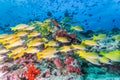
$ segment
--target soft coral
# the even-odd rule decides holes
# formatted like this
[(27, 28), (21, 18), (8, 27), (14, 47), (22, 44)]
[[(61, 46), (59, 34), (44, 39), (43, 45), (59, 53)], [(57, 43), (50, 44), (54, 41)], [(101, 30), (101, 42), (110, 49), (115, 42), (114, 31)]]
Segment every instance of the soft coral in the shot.
[(25, 76), (29, 79), (27, 80), (34, 80), (36, 76), (36, 75), (40, 73), (40, 69), (35, 69), (37, 68), (33, 65), (35, 64), (29, 64), (27, 67), (28, 71), (26, 71), (24, 72)]

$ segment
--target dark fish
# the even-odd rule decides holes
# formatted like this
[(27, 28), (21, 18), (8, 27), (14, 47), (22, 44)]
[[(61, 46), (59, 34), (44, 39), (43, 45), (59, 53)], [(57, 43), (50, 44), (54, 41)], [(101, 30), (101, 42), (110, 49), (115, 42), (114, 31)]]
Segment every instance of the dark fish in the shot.
[(98, 18), (101, 19), (101, 17)]
[(64, 14), (65, 17), (69, 17), (69, 14), (67, 9)]
[(88, 14), (89, 17), (94, 16), (92, 14)]
[(85, 19), (84, 22), (87, 22), (87, 19)]
[(115, 22), (117, 20), (113, 19), (112, 22)]
[(85, 11), (82, 11), (82, 15), (83, 14), (87, 11), (83, 10)]
[(72, 15), (77, 15), (79, 13), (75, 12), (72, 12)]
[(88, 25), (88, 23), (84, 24), (87, 25)]
[(47, 13), (47, 16), (51, 17), (52, 15), (52, 14), (49, 10)]

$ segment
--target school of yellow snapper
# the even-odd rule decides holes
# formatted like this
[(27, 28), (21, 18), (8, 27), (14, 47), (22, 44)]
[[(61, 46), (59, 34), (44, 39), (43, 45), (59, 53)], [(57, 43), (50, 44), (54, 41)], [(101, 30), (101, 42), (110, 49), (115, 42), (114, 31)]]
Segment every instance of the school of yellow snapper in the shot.
[[(55, 38), (53, 38), (50, 36), (48, 35), (52, 35), (58, 30), (62, 30), (57, 28), (53, 24), (51, 27), (51, 19), (47, 19), (42, 22), (38, 21), (31, 22), (30, 24), (19, 24), (13, 27), (11, 27), (11, 31), (13, 31), (13, 33), (11, 34), (0, 34), (0, 65), (3, 65), (4, 59), (5, 58), (11, 58), (15, 60), (19, 58), (26, 53), (33, 54), (35, 54), (37, 58), (38, 61), (43, 58), (48, 58), (50, 59), (54, 57), (57, 57), (56, 53), (64, 54), (68, 54), (73, 51), (74, 55), (77, 55), (84, 60), (85, 60), (93, 64), (98, 65), (107, 64), (111, 64), (115, 62), (120, 62), (120, 52), (118, 44), (120, 40), (120, 34), (118, 34), (111, 36), (107, 36), (107, 34), (99, 33), (101, 34), (94, 34), (93, 37), (92, 37), (88, 39), (82, 39), (81, 37), (81, 43), (70, 43), (70, 41), (66, 36), (60, 37), (62, 36), (55, 36)], [(107, 50), (107, 48), (103, 50), (101, 49), (97, 51), (91, 50), (88, 49), (90, 48), (97, 49), (98, 46), (99, 48), (103, 45), (98, 42), (103, 41), (107, 39), (114, 39), (114, 44), (117, 43), (117, 44), (112, 46), (116, 47), (116, 48), (112, 50)], [(80, 26), (71, 26), (70, 30), (81, 32), (85, 30)], [(78, 36), (74, 37), (77, 38), (77, 37)], [(107, 46), (106, 44), (105, 48)], [(61, 27), (60, 24), (59, 26)], [(59, 45), (62, 44), (64, 45)], [(63, 31), (63, 28), (62, 29)], [(70, 44), (67, 44), (68, 43)]]
[[(58, 42), (66, 43), (70, 41), (66, 39), (68, 38), (66, 37), (58, 37), (57, 35), (55, 40), (48, 40), (47, 38), (43, 37), (41, 37), (41, 33), (35, 29), (37, 27), (30, 25), (24, 24), (20, 24), (14, 27), (11, 27), (11, 30), (15, 32), (12, 34), (1, 34), (0, 37), (0, 41), (1, 45), (0, 54), (5, 54), (9, 57), (15, 59), (20, 57), (25, 53), (29, 53), (36, 54), (37, 57), (48, 56), (59, 51), (60, 52), (66, 52), (72, 50), (73, 50), (79, 54), (82, 57), (86, 59), (88, 59), (88, 55), (89, 57), (95, 57), (91, 59), (96, 60), (94, 61), (98, 62), (98, 60), (105, 59), (107, 61), (112, 58), (115, 57), (117, 62), (118, 60), (119, 62), (120, 58), (116, 58), (119, 57), (120, 50), (116, 50), (108, 52), (104, 52), (102, 53), (103, 57), (99, 57), (98, 54), (99, 53), (91, 52), (86, 52), (85, 49), (86, 46), (99, 46), (99, 43), (97, 43), (97, 40), (99, 40), (107, 38), (106, 34), (104, 34), (94, 35), (92, 39), (86, 40), (82, 40), (82, 43), (80, 44), (71, 44), (67, 46), (59, 46), (57, 42), (60, 41)], [(50, 19), (48, 19), (43, 22), (39, 22), (40, 26), (41, 26), (49, 27), (50, 28), (48, 23), (50, 22)], [(71, 30), (83, 31), (82, 27), (78, 26), (73, 26), (72, 25)], [(120, 35), (115, 35), (111, 37), (117, 41), (119, 41), (120, 39)], [(40, 51), (40, 49), (36, 47), (39, 47), (44, 44), (45, 48), (43, 51)], [(111, 57), (107, 57), (106, 55), (111, 55)], [(37, 56), (41, 54), (43, 55), (41, 56)], [(90, 58), (88, 61), (92, 61)], [(45, 24), (43, 23), (46, 22)], [(58, 48), (60, 49), (57, 49)], [(46, 53), (47, 52), (49, 53)], [(90, 56), (89, 55), (90, 53)], [(95, 58), (97, 59), (94, 59)], [(104, 64), (104, 61), (103, 62)]]

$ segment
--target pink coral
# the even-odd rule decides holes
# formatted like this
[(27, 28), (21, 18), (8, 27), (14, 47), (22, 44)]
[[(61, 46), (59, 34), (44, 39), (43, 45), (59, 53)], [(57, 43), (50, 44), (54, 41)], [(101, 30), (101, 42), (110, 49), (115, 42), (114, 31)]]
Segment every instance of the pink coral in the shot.
[(74, 60), (75, 59), (69, 56), (70, 55), (66, 55), (64, 62), (64, 64), (68, 65), (72, 63)]
[(29, 64), (30, 63), (34, 62), (36, 60), (36, 56), (33, 54), (29, 54), (25, 53), (23, 56), (14, 61), (16, 63), (14, 64), (19, 63), (23, 66), (25, 66)]
[(24, 72), (25, 76), (29, 79), (27, 80), (34, 80), (36, 76), (36, 75), (40, 73), (40, 69), (35, 69), (37, 68), (33, 65), (35, 64), (29, 64), (27, 67), (28, 71), (26, 71)]
[(74, 67), (70, 65), (68, 65), (67, 68), (68, 71), (71, 72), (77, 72), (75, 73), (80, 74), (81, 73), (81, 69), (78, 67)]
[(61, 69), (61, 67), (62, 67), (60, 58), (55, 58), (54, 60), (54, 64), (55, 64), (57, 69)]

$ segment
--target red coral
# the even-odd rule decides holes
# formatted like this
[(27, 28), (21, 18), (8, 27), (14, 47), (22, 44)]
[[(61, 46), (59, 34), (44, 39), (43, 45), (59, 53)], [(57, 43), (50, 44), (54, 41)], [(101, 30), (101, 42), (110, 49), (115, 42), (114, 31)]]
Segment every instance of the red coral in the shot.
[(74, 60), (75, 59), (69, 56), (70, 55), (66, 55), (64, 62), (64, 64), (68, 65), (72, 63)]
[(40, 69), (35, 69), (37, 68), (33, 65), (35, 64), (29, 64), (27, 67), (28, 71), (26, 71), (24, 72), (25, 76), (29, 79), (27, 80), (34, 80), (36, 76), (36, 75), (40, 73)]
[(67, 35), (71, 38), (75, 38), (76, 36), (76, 34), (74, 33)]
[(59, 25), (56, 20), (52, 19), (51, 20), (54, 25), (54, 26), (59, 27)]
[(55, 36), (53, 37), (59, 36), (57, 37), (62, 37), (75, 38), (76, 36), (76, 34), (74, 33), (68, 34), (67, 31), (63, 30), (58, 30), (55, 32)]
[(74, 67), (70, 65), (68, 65), (67, 68), (68, 71), (71, 72), (77, 72), (75, 73), (80, 74), (81, 70), (79, 67)]
[(60, 69), (62, 67), (60, 58), (55, 58), (54, 61), (53, 61), (57, 68), (58, 69)]
[(55, 36), (62, 37), (66, 37), (67, 36), (67, 32), (64, 30), (57, 30), (55, 34)]

